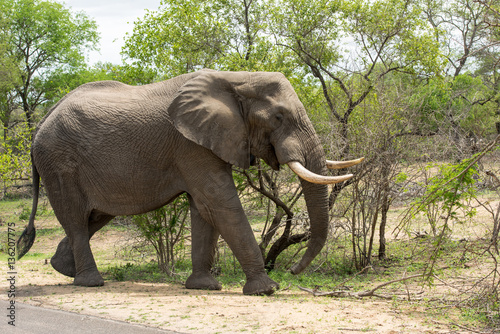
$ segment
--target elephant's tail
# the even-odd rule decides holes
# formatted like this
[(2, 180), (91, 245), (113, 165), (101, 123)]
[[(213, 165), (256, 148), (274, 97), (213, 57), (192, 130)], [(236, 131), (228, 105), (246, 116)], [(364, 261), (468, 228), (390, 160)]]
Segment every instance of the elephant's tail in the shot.
[(32, 158), (32, 167), (33, 189), (33, 195), (32, 210), (30, 216), (28, 225), (25, 229), (20, 237), (17, 242), (17, 254), (19, 260), (29, 251), (33, 244), (36, 236), (36, 231), (34, 223), (38, 204), (39, 191), (40, 183), (40, 177)]

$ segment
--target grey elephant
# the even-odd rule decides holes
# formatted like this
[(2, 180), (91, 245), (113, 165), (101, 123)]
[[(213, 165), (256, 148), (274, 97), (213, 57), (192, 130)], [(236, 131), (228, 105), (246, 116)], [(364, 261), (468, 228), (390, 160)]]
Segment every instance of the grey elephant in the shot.
[(95, 262), (89, 243), (90, 238), (115, 216), (140, 214), (161, 207), (183, 193), (187, 193), (190, 203), (192, 231), (192, 272), (185, 284), (186, 288), (201, 289), (222, 289), (210, 272), (219, 235), (223, 237), (240, 263), (246, 276), (243, 294), (272, 294), (279, 286), (265, 272), (263, 258), (239, 199), (232, 177), (232, 165), (247, 169), (254, 158), (261, 158), (274, 169), (286, 163), (300, 176), (311, 225), (308, 247), (302, 258), (291, 270), (295, 274), (301, 272), (321, 250), (326, 240), (328, 227), (328, 184), (348, 180), (353, 175), (325, 176), (328, 167), (336, 168), (349, 167), (361, 161), (327, 162), (322, 147), (303, 106), (288, 80), (280, 73), (219, 72), (210, 70), (202, 70), (158, 83), (135, 87), (112, 81), (98, 82), (82, 85), (62, 98), (42, 120), (33, 136), (32, 155), (34, 194), (32, 213), (27, 227), (18, 241), (19, 258), (26, 254), (35, 239), (34, 220), (37, 207), (40, 178), (44, 183), (48, 197), (56, 216), (66, 233), (50, 262), (58, 272), (74, 278), (74, 285), (99, 286), (104, 284)]

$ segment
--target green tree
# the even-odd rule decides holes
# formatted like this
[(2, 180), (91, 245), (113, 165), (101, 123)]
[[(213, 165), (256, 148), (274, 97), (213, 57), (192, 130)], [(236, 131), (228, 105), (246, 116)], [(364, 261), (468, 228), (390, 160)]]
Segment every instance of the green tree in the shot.
[(382, 80), (387, 74), (396, 71), (427, 76), (431, 76), (441, 71), (442, 61), (439, 56), (438, 44), (434, 39), (434, 30), (421, 16), (421, 10), (417, 1), (405, 0), (352, 1), (332, 0), (274, 0), (272, 4), (272, 28), (278, 44), (293, 52), (306, 73), (311, 74), (321, 88), (326, 106), (331, 117), (340, 126), (339, 135), (342, 140), (340, 154), (341, 158), (349, 155), (350, 149), (348, 134), (351, 115), (373, 90), (377, 82)]
[(500, 61), (500, 51), (498, 48), (500, 45), (500, 1), (496, 0), (476, 0), (476, 2), (482, 5), (486, 10), (485, 14), (488, 34), (487, 34), (489, 43), (478, 52), (480, 67), (477, 72), (494, 92), (495, 96), (493, 100), (495, 104), (494, 111), (496, 118), (495, 126), (497, 134), (500, 134)]
[[(489, 6), (498, 6), (498, 0), (489, 1), (487, 6), (484, 1), (472, 0), (454, 0), (450, 1), (436, 0), (426, 0), (423, 13), (431, 25), (436, 28), (436, 39), (441, 45), (441, 51), (447, 60), (445, 83), (447, 90), (451, 92), (449, 101), (444, 101), (440, 108), (444, 110), (446, 106), (450, 106), (444, 114), (443, 130), (450, 130), (451, 140), (460, 153), (466, 149), (464, 145), (471, 137), (480, 136), (495, 129), (493, 118), (495, 111), (498, 112), (500, 103), (497, 98), (496, 109), (493, 104), (499, 91), (499, 81), (498, 62), (500, 50), (498, 44), (494, 42), (495, 31)], [(476, 117), (476, 124), (462, 121)], [(484, 123), (483, 127), (479, 128), (474, 125)]]
[(20, 75), (14, 58), (7, 53), (8, 47), (9, 34), (7, 29), (9, 25), (8, 22), (4, 16), (0, 14), (0, 119), (2, 123), (4, 141), (6, 139), (10, 117), (14, 109), (14, 94), (11, 93), (20, 82)]
[(62, 68), (52, 71), (43, 84), (42, 90), (44, 91), (44, 96), (49, 106), (54, 104), (68, 93), (83, 84), (90, 82), (109, 80), (113, 80), (132, 85), (146, 84), (154, 82), (156, 78), (156, 73), (151, 70), (138, 68), (127, 64), (119, 65), (108, 63), (98, 63), (92, 66), (83, 65), (78, 67)]
[[(405, 128), (393, 129), (383, 127), (386, 132), (373, 131), (386, 137), (375, 140), (382, 146), (377, 147), (364, 136), (371, 129), (365, 127), (363, 119), (376, 120), (378, 115), (376, 106), (386, 104), (382, 99), (391, 97), (388, 91), (378, 91), (376, 87), (388, 88), (383, 83), (394, 73), (399, 73), (413, 77), (431, 77), (441, 72), (444, 63), (439, 51), (439, 45), (435, 39), (434, 28), (421, 16), (420, 2), (411, 0), (346, 1), (340, 0), (276, 0), (271, 3), (272, 22), (271, 28), (279, 45), (293, 52), (297, 63), (301, 64), (303, 71), (315, 80), (310, 83), (315, 85), (321, 93), (325, 112), (330, 122), (330, 129), (325, 144), (334, 150), (330, 154), (345, 159), (351, 155), (355, 144), (356, 155), (364, 155), (368, 158), (375, 157), (372, 161), (368, 160), (364, 165), (367, 172), (377, 170), (373, 164), (382, 163), (376, 156), (391, 148), (396, 136), (395, 131), (403, 132)], [(330, 203), (334, 204), (338, 195), (343, 188), (357, 180), (353, 179), (347, 182), (336, 184), (331, 194)], [(387, 169), (391, 169), (390, 160), (385, 159), (384, 163)], [(357, 177), (367, 176), (358, 169)], [(386, 119), (388, 115), (384, 115), (379, 119)], [(370, 103), (374, 108), (367, 107)], [(383, 175), (392, 175), (384, 172)]]
[(467, 71), (471, 71), (474, 62), (485, 48), (492, 47), (490, 43), (490, 33), (487, 13), (488, 9), (477, 0), (426, 0), (424, 6), (424, 14), (431, 25), (436, 28), (436, 38), (442, 45), (442, 52), (445, 56), (448, 62), (447, 71), (451, 75), (455, 77)]
[[(458, 141), (462, 138), (485, 137), (491, 130), (492, 114), (490, 109), (487, 105), (491, 99), (491, 90), (483, 81), (482, 76), (474, 76), (469, 73), (459, 75), (455, 77), (435, 77), (430, 79), (424, 84), (415, 87), (414, 93), (409, 100), (410, 109), (415, 115), (412, 130), (416, 134), (425, 136), (450, 134), (454, 141)], [(462, 152), (469, 154), (474, 152)], [(462, 149), (467, 149), (466, 145)]]
[(332, 150), (328, 154), (344, 159), (352, 155), (366, 156), (366, 162), (358, 167), (354, 179), (334, 185), (330, 197), (330, 206), (334, 206), (342, 189), (352, 184), (352, 192), (347, 200), (349, 208), (342, 211), (342, 202), (332, 214), (338, 214), (351, 221), (348, 227), (352, 232), (352, 244), (357, 265), (370, 263), (375, 231), (378, 223), (380, 240), (379, 257), (385, 258), (385, 229), (394, 181), (404, 148), (399, 138), (406, 133), (406, 120), (400, 120), (402, 113), (402, 103), (399, 99), (407, 93), (399, 88), (404, 76), (414, 80), (420, 77), (429, 78), (441, 73), (444, 63), (439, 51), (439, 44), (435, 39), (435, 30), (422, 16), (420, 1), (406, 0), (358, 0), (354, 1), (332, 0), (276, 0), (271, 2), (272, 22), (270, 26), (278, 45), (293, 52), (296, 63), (300, 65), (304, 74), (316, 89), (314, 94), (322, 99), (322, 106), (315, 101), (309, 101), (326, 116), (330, 129), (320, 129), (328, 135), (323, 137), (325, 145)]
[(46, 80), (53, 72), (62, 68), (78, 66), (84, 63), (84, 50), (88, 48), (94, 48), (98, 40), (96, 23), (83, 13), (73, 13), (58, 2), (37, 0), (3, 0), (0, 6), (0, 13), (1, 21), (6, 23), (9, 28), (2, 32), (2, 39), (6, 44), (6, 55), (15, 61), (20, 73), (20, 83), (16, 85), (17, 96), (21, 103), (27, 122), (30, 127), (34, 126), (33, 114), (37, 106), (44, 102), (45, 98), (43, 87)]
[(135, 22), (133, 33), (127, 37), (123, 53), (126, 59), (133, 61), (135, 65), (148, 64), (164, 76), (171, 77), (203, 68), (210, 68), (222, 70), (279, 70), (286, 73), (291, 73), (290, 64), (286, 64), (286, 55), (279, 52), (266, 33), (267, 8), (263, 0), (197, 0), (191, 1), (171, 0), (162, 2), (162, 7), (156, 12), (150, 12), (142, 19)]
[(0, 189), (0, 199), (2, 199), (7, 192), (8, 188), (20, 181), (25, 181), (29, 179), (31, 172), (31, 158), (29, 153), (31, 146), (31, 133), (22, 121), (18, 126), (12, 128), (8, 135), (5, 135), (4, 141), (0, 142), (0, 180), (2, 184), (2, 189)]

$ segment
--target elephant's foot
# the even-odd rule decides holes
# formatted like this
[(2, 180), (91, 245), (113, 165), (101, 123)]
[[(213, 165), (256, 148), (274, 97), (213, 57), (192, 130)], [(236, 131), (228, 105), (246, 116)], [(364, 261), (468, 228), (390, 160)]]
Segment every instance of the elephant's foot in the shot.
[(55, 255), (51, 259), (51, 264), (55, 270), (64, 275), (71, 277), (75, 277), (76, 273), (76, 268), (73, 254), (71, 246), (70, 246), (68, 237), (65, 237), (59, 244), (56, 251)]
[(256, 277), (247, 278), (247, 282), (242, 290), (245, 295), (272, 295), (275, 291), (279, 289), (279, 284), (271, 279), (265, 273)]
[(221, 284), (209, 273), (192, 273), (188, 278), (184, 286), (188, 289), (213, 290), (221, 290), (222, 288)]
[(104, 281), (99, 272), (98, 272), (96, 268), (95, 270), (91, 270), (81, 273), (77, 274), (74, 280), (74, 285), (83, 286), (89, 287), (102, 286), (104, 285)]

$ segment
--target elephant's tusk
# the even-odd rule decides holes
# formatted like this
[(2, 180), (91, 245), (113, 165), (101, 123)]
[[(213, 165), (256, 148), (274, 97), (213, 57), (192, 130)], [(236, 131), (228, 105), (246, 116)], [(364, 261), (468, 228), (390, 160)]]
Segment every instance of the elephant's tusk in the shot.
[(319, 184), (332, 184), (342, 182), (347, 180), (353, 177), (352, 173), (340, 176), (324, 176), (316, 174), (312, 172), (307, 169), (300, 163), (296, 161), (288, 162), (288, 165), (293, 172), (303, 179), (309, 182)]
[(347, 168), (355, 165), (361, 163), (364, 159), (364, 157), (358, 159), (346, 161), (336, 161), (326, 160), (327, 167), (330, 169), (338, 169)]

